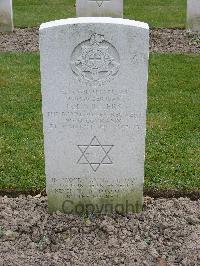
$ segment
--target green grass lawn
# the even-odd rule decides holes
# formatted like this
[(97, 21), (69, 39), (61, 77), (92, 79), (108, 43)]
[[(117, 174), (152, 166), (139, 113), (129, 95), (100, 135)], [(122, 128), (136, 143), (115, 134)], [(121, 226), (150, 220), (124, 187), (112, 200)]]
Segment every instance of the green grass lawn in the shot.
[[(186, 0), (124, 0), (124, 14), (125, 18), (128, 18), (148, 22), (151, 27), (166, 27), (170, 28), (175, 27), (185, 27), (186, 13)], [(73, 17), (75, 16), (75, 0), (13, 0), (14, 10), (14, 23), (16, 27), (20, 27), (33, 26), (39, 25), (44, 22), (57, 19)]]
[[(199, 151), (200, 129), (199, 117), (200, 115), (200, 72), (199, 68), (200, 60), (200, 56), (186, 55), (166, 55), (152, 54), (150, 60), (150, 69), (148, 99), (148, 124), (145, 175), (146, 179), (145, 185), (147, 188), (191, 190), (196, 188), (200, 188), (200, 158)], [(42, 125), (40, 84), (39, 63), (39, 56), (36, 54), (18, 54), (6, 53), (0, 55), (0, 65), (4, 66), (0, 71), (0, 110), (1, 114), (0, 119), (0, 189), (15, 189), (21, 190), (45, 188)]]

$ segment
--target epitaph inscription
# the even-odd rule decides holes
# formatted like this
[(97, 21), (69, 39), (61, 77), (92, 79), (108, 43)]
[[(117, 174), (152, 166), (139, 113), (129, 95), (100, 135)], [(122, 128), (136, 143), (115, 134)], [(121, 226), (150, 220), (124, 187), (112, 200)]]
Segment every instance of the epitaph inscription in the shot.
[(93, 34), (90, 39), (79, 44), (74, 50), (71, 57), (71, 67), (73, 72), (79, 81), (87, 83), (91, 85), (101, 85), (109, 81), (116, 76), (119, 70), (120, 64), (119, 54), (114, 46), (105, 40), (104, 36), (99, 34)]

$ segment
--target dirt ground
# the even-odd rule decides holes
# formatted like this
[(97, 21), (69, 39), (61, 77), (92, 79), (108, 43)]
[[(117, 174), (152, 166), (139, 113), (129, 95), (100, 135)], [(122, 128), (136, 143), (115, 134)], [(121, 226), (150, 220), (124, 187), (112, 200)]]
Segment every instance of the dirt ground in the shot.
[(21, 265), (25, 266), (38, 265), (56, 266), (63, 265), (133, 265), (137, 266), (148, 265), (148, 266), (155, 265), (161, 266), (172, 265), (183, 265), (185, 266), (200, 265), (200, 201), (192, 201), (186, 198), (172, 199), (161, 199), (155, 200), (147, 198), (143, 213), (121, 216), (116, 214), (111, 217), (102, 217), (90, 219), (76, 216), (71, 216), (59, 213), (48, 215), (46, 197), (41, 197), (21, 196), (17, 198), (10, 198), (6, 197), (0, 197), (0, 265), (10, 266)]
[[(160, 52), (165, 53), (163, 52), (193, 53), (200, 53), (200, 35), (188, 33), (186, 30), (176, 29), (153, 29), (150, 33), (150, 52)], [(33, 28), (15, 29), (13, 33), (0, 33), (0, 51), (3, 52), (9, 51), (30, 52), (37, 52), (39, 48), (38, 41), (38, 28)]]

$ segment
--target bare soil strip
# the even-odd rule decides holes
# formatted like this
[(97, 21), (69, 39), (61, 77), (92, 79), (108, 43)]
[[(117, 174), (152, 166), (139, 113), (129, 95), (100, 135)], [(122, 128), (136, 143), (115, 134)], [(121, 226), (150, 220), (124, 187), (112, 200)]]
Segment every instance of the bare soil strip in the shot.
[[(200, 53), (200, 35), (189, 33), (185, 30), (177, 29), (152, 29), (150, 35), (150, 52), (171, 53)], [(39, 50), (38, 39), (38, 28), (36, 27), (34, 28), (25, 28), (23, 29), (19, 28), (15, 29), (13, 33), (0, 33), (0, 52), (36, 52)]]
[[(186, 197), (190, 199), (191, 200), (196, 200), (200, 199), (200, 189), (196, 189), (189, 191), (185, 190), (169, 189), (164, 190), (152, 188), (145, 188), (144, 191), (144, 196), (155, 198), (155, 199), (160, 198), (175, 198)], [(35, 196), (41, 194), (42, 196), (46, 196), (46, 192), (45, 189), (41, 190), (24, 190), (6, 189), (0, 189), (0, 196), (6, 196), (11, 198), (15, 198), (20, 196), (21, 195), (27, 196), (30, 195), (34, 197)]]
[(200, 201), (192, 201), (186, 198), (172, 199), (162, 199), (154, 200), (151, 198), (147, 198), (143, 213), (121, 216), (116, 214), (111, 217), (96, 217), (86, 218), (58, 213), (51, 215), (47, 213), (47, 206), (46, 197), (30, 197), (21, 196), (17, 198), (0, 197), (0, 265), (100, 265), (133, 265), (137, 266), (146, 265), (200, 265)]

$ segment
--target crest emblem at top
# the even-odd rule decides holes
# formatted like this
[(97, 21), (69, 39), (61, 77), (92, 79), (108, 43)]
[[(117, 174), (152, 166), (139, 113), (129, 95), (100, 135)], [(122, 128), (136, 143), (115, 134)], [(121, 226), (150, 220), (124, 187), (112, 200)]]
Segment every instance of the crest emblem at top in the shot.
[(90, 85), (101, 85), (109, 81), (116, 76), (119, 70), (120, 64), (119, 54), (114, 46), (105, 40), (103, 35), (97, 34), (92, 34), (90, 39), (83, 42), (76, 47), (73, 52), (71, 58), (71, 68), (76, 77), (80, 80), (79, 81), (88, 83)]

